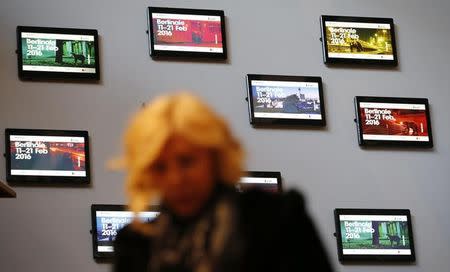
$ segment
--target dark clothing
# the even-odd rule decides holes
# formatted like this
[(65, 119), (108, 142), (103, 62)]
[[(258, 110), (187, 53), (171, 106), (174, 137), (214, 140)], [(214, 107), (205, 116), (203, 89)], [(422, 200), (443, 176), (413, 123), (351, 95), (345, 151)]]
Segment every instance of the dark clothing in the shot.
[[(260, 272), (267, 271), (308, 271), (327, 272), (332, 270), (329, 260), (311, 220), (305, 210), (303, 198), (297, 191), (291, 191), (281, 194), (274, 194), (257, 191), (250, 191), (240, 194), (236, 193), (234, 198), (238, 212), (237, 225), (240, 234), (242, 245), (240, 271), (256, 271)], [(114, 272), (147, 272), (149, 268), (149, 261), (152, 257), (152, 248), (154, 248), (154, 238), (145, 236), (132, 230), (130, 226), (126, 226), (119, 232), (115, 241), (115, 253)], [(185, 267), (173, 267), (173, 269), (161, 269), (161, 271), (188, 272)], [(226, 270), (222, 268), (221, 271), (237, 271), (233, 269)], [(219, 269), (214, 269), (210, 272), (220, 271)]]

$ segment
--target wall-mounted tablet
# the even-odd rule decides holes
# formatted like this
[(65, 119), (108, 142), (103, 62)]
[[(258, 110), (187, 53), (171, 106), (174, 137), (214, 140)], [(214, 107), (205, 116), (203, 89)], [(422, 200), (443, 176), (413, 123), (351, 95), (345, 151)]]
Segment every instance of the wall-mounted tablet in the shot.
[(253, 171), (247, 171), (236, 186), (237, 192), (243, 192), (251, 190), (260, 190), (273, 193), (278, 193), (282, 191), (281, 172)]
[(5, 129), (6, 171), (6, 178), (8, 182), (19, 182), (37, 184), (52, 183), (61, 185), (68, 184), (88, 184), (90, 180), (89, 147), (89, 137), (87, 131), (64, 130), (11, 129)]
[(220, 59), (227, 59), (227, 54), (225, 27), (225, 18), (223, 10), (211, 10), (157, 7), (148, 7), (148, 13), (149, 33), (150, 53), (151, 57), (182, 57)]
[(433, 145), (428, 99), (424, 98), (406, 98), (384, 97), (379, 97), (357, 96), (355, 100), (356, 116), (359, 144), (365, 146), (369, 145), (402, 146), (426, 147), (431, 148)]
[(247, 91), (250, 123), (255, 126), (262, 125), (307, 125), (324, 126), (326, 125), (324, 104), (322, 82), (321, 77), (297, 76), (267, 75), (247, 74)]
[(19, 78), (24, 79), (86, 79), (99, 80), (100, 76), (98, 40), (98, 35), (97, 30), (89, 29), (59, 28), (22, 26), (17, 26), (17, 44), (18, 70)]
[(335, 209), (334, 214), (335, 220), (338, 254), (340, 262), (351, 261), (415, 261), (415, 255), (412, 228), (410, 210), (406, 209)]
[(321, 15), (321, 21), (323, 56), (325, 63), (346, 63), (377, 64), (395, 66), (398, 64), (397, 56), (393, 18), (352, 17), (346, 16), (337, 16)]
[[(93, 246), (93, 254), (94, 258), (112, 258), (114, 255), (114, 251), (113, 244), (118, 231), (126, 225), (132, 222), (135, 217), (133, 212), (127, 211), (125, 205), (116, 205), (94, 204), (91, 207), (92, 236)], [(157, 206), (152, 206), (146, 211), (138, 214), (138, 218), (144, 222), (152, 222), (159, 214), (159, 210)]]

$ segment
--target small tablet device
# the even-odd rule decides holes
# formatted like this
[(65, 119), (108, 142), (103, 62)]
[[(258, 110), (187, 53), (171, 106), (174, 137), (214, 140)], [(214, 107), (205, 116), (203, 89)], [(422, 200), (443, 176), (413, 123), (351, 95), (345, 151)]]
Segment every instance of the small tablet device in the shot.
[(392, 18), (353, 17), (345, 16), (337, 16), (321, 15), (321, 25), (323, 52), (324, 63), (349, 63), (372, 64), (377, 64), (395, 66), (398, 64), (395, 39), (394, 23)]
[(225, 27), (225, 19), (224, 12), (220, 10), (187, 9), (179, 8), (153, 7), (148, 7), (148, 13), (149, 35), (150, 53), (151, 57), (182, 57), (220, 59), (227, 59), (227, 54)]
[(282, 191), (281, 174), (280, 172), (255, 171), (248, 171), (240, 180), (238, 184), (236, 185), (236, 189), (240, 192), (251, 190), (260, 190), (273, 193), (278, 193)]
[(349, 261), (415, 261), (415, 255), (412, 228), (410, 211), (407, 209), (335, 209), (334, 213), (335, 217), (336, 235), (339, 260), (342, 262)]
[(6, 171), (6, 178), (8, 182), (18, 182), (38, 184), (40, 183), (69, 184), (86, 184), (90, 183), (89, 144), (89, 137), (87, 131), (66, 130), (48, 130), (26, 129), (5, 129)]
[(430, 148), (433, 146), (433, 142), (430, 117), (428, 99), (424, 98), (374, 97), (362, 96), (357, 96), (355, 99), (356, 119), (359, 143), (364, 146), (371, 145), (400, 146), (426, 147)]
[[(114, 255), (113, 243), (118, 231), (126, 225), (132, 222), (135, 217), (134, 213), (126, 210), (126, 206), (122, 205), (93, 204), (91, 207), (92, 235), (93, 247), (93, 258), (112, 258)], [(138, 218), (144, 222), (152, 222), (159, 214), (159, 210), (157, 206), (152, 206), (146, 211), (138, 214)]]
[(247, 86), (248, 102), (250, 123), (255, 126), (262, 125), (307, 125), (326, 126), (322, 84), (321, 77), (297, 76), (267, 75), (247, 74)]
[(100, 80), (100, 75), (98, 37), (97, 30), (91, 29), (59, 28), (21, 26), (17, 26), (17, 46), (18, 68), (19, 79), (83, 79)]

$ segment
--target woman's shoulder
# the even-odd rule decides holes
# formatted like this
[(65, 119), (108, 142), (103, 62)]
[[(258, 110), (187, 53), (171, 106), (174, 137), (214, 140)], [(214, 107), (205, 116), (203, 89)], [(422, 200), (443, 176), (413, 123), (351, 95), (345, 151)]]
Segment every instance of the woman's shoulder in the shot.
[(304, 198), (301, 192), (294, 190), (290, 190), (282, 193), (272, 193), (260, 191), (251, 191), (245, 192), (238, 196), (239, 202), (239, 208), (241, 217), (241, 221), (251, 225), (256, 224), (262, 224), (268, 228), (273, 225), (274, 228), (280, 224), (290, 224), (294, 221), (300, 221), (309, 220), (306, 210)]
[(148, 247), (151, 238), (135, 229), (132, 224), (129, 224), (124, 227), (118, 231), (116, 238), (114, 242), (115, 251), (129, 250), (131, 248), (144, 248)]
[(151, 239), (147, 236), (141, 233), (134, 228), (132, 224), (130, 224), (120, 229), (114, 242), (114, 256), (115, 254), (113, 270), (115, 272), (130, 272), (145, 271), (146, 266), (147, 267), (151, 244)]

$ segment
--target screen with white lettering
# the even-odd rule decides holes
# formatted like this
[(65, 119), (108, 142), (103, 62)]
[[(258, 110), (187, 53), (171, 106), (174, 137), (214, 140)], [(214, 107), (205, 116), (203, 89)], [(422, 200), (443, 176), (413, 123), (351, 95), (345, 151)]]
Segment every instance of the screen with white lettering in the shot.
[(339, 259), (342, 261), (351, 260), (395, 260), (414, 261), (415, 257), (410, 212), (409, 210), (394, 210), (380, 209), (376, 210), (368, 209), (335, 209), (335, 219), (337, 235)]
[(139, 213), (136, 217), (133, 212), (127, 211), (124, 205), (93, 204), (91, 207), (92, 227), (93, 245), (93, 254), (94, 258), (109, 258), (113, 257), (114, 251), (113, 243), (119, 230), (131, 223), (136, 218), (145, 223), (153, 221), (159, 214), (158, 207), (154, 206), (151, 207), (146, 211)]
[(89, 183), (89, 143), (87, 131), (69, 131), (47, 130), (11, 129), (6, 129), (5, 133), (6, 137), (7, 171), (7, 180), (12, 182), (17, 181), (56, 182), (60, 184), (73, 182), (80, 183)]
[(393, 19), (389, 18), (350, 17), (348, 16), (334, 16), (322, 15), (321, 19), (323, 54), (325, 63), (357, 63), (378, 64), (396, 66), (398, 61), (396, 51), (394, 26)]
[(423, 98), (366, 97), (358, 96), (355, 99), (356, 117), (358, 129), (359, 145), (389, 145), (406, 146), (429, 147), (433, 146), (428, 100), (429, 99)]
[(270, 75), (261, 75), (247, 74), (248, 94), (248, 99), (250, 123), (254, 125), (272, 124), (279, 125), (310, 125), (325, 126), (325, 113), (321, 77), (292, 76)]
[(98, 80), (100, 76), (98, 44), (98, 37), (97, 30), (86, 29), (53, 28), (43, 27), (17, 26), (18, 60), (19, 77), (22, 79), (56, 79), (60, 78), (73, 79), (91, 79)]
[(151, 57), (202, 57), (220, 59), (227, 59), (224, 17), (224, 12), (220, 10), (207, 10), (157, 7), (148, 7), (150, 51)]

